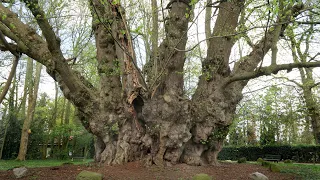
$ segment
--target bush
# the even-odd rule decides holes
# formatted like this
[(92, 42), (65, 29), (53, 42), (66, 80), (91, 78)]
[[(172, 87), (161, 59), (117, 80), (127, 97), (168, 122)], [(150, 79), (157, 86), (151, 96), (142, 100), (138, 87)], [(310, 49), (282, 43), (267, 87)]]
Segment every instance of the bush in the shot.
[(280, 172), (280, 169), (278, 165), (271, 163), (270, 164), (269, 169), (273, 172)]
[(246, 161), (247, 161), (245, 157), (240, 158), (238, 159), (238, 163), (246, 163)]
[[(263, 157), (267, 154), (271, 154), (280, 155), (284, 159), (293, 159), (298, 162), (313, 163), (314, 157), (320, 157), (320, 145), (315, 146), (313, 145), (300, 145), (296, 146), (282, 145), (268, 145), (266, 146), (250, 146), (236, 147), (232, 146), (223, 148), (218, 157), (219, 160), (231, 160), (235, 161), (242, 157), (247, 157), (245, 158), (249, 161), (256, 161), (258, 158)], [(316, 162), (316, 163), (320, 163), (320, 158), (318, 158)]]
[(292, 160), (288, 159), (284, 160), (284, 163), (292, 163)]
[(265, 161), (263, 161), (262, 164), (262, 166), (266, 167), (270, 167), (270, 164), (272, 163)]
[(264, 160), (262, 158), (258, 158), (257, 161), (257, 162), (262, 163)]

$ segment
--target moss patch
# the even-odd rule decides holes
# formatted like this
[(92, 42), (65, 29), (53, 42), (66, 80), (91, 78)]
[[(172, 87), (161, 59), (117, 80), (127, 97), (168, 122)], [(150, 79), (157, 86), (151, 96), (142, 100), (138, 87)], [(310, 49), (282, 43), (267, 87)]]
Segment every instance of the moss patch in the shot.
[(77, 176), (76, 179), (77, 180), (101, 180), (103, 179), (103, 175), (95, 172), (85, 171), (80, 172)]
[(201, 173), (202, 174), (197, 174), (191, 179), (194, 180), (213, 180), (213, 178), (207, 174)]

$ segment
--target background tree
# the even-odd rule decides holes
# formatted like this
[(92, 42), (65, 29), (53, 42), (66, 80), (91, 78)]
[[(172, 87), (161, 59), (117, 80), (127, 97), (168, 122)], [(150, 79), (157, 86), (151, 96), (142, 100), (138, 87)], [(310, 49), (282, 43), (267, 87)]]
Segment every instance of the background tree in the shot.
[(27, 151), (29, 134), (31, 134), (30, 126), (33, 119), (35, 110), (36, 102), (38, 94), (39, 85), (40, 81), (40, 77), (42, 65), (39, 63), (37, 63), (35, 74), (34, 78), (30, 84), (29, 82), (28, 92), (29, 90), (28, 99), (28, 105), (26, 118), (23, 121), (23, 125), (21, 134), (21, 138), (19, 151), (18, 155), (17, 160), (21, 160), (21, 161), (25, 160), (26, 155)]
[(16, 102), (14, 98), (17, 84), (16, 78), (14, 78), (13, 85), (10, 89), (9, 94), (7, 107), (8, 109), (6, 114), (3, 114), (2, 121), (2, 123), (6, 121), (5, 126), (3, 138), (1, 151), (2, 153), (2, 158), (4, 159), (15, 158), (19, 149), (19, 139), (21, 131), (20, 122), (19, 124), (18, 118), (18, 114)]
[[(281, 85), (273, 85), (270, 87), (265, 88), (256, 92), (250, 92), (246, 93), (245, 97), (238, 107), (232, 127), (230, 130), (228, 141), (228, 145), (250, 145), (249, 138), (258, 141), (259, 145), (286, 145), (309, 144), (313, 144), (312, 137), (310, 142), (310, 123), (308, 119), (309, 114), (297, 87), (290, 85)], [(244, 133), (243, 134), (240, 139), (238, 135), (240, 131)], [(254, 127), (254, 130), (249, 128)], [(251, 137), (252, 133), (254, 136)]]
[[(320, 83), (318, 82), (317, 84), (314, 78), (313, 68), (299, 68), (300, 77), (301, 79), (301, 83), (294, 80), (289, 80), (302, 89), (303, 95), (304, 100), (308, 111), (312, 126), (312, 130), (316, 144), (320, 144), (320, 113), (319, 115), (320, 107), (317, 105), (319, 104), (317, 100), (313, 91), (312, 90)], [(294, 62), (309, 62), (314, 60), (320, 53), (314, 55), (309, 51), (311, 40), (318, 32), (314, 32), (314, 26), (312, 23), (307, 27), (303, 27), (301, 36), (297, 36), (292, 26), (287, 30), (287, 34), (289, 38), (289, 41), (291, 48)], [(310, 16), (310, 22), (313, 22), (313, 18), (314, 17)], [(304, 45), (304, 48), (300, 47)]]

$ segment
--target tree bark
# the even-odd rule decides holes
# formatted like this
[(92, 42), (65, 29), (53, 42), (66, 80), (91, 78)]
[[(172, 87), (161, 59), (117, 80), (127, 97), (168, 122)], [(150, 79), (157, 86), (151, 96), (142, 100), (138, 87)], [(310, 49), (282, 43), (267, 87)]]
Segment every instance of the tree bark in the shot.
[(61, 108), (61, 109), (60, 124), (63, 125), (64, 123), (64, 119), (66, 107), (66, 101), (68, 101), (64, 98), (63, 97), (63, 102)]
[(18, 66), (19, 57), (15, 57), (11, 70), (9, 74), (9, 76), (5, 85), (3, 88), (3, 89), (0, 95), (0, 104), (1, 104), (5, 97), (9, 89), (12, 82), (13, 78), (15, 75), (17, 64)]
[(28, 108), (27, 113), (26, 119), (24, 121), (21, 134), (21, 138), (19, 151), (18, 155), (17, 160), (24, 161), (26, 156), (28, 143), (29, 134), (31, 133), (29, 130), (33, 119), (35, 108), (37, 98), (38, 94), (38, 90), (40, 81), (40, 77), (42, 65), (39, 63), (37, 63), (35, 74), (35, 77), (33, 82), (29, 88)]
[(209, 46), (210, 42), (210, 40), (209, 40), (211, 36), (212, 32), (211, 31), (211, 19), (212, 11), (212, 7), (208, 6), (211, 4), (212, 4), (212, 0), (207, 0), (207, 4), (205, 16), (205, 34), (207, 46)]
[(309, 115), (311, 118), (311, 124), (315, 141), (316, 144), (320, 144), (320, 116), (319, 109), (320, 109), (316, 101), (313, 96), (314, 96), (310, 89), (303, 88), (303, 96), (305, 100), (306, 105)]
[[(2, 155), (5, 142), (6, 137), (9, 124), (9, 118), (7, 118), (7, 106), (6, 104), (3, 110), (2, 119), (3, 120), (1, 120), (4, 125), (5, 123), (4, 128), (4, 129), (3, 140), (2, 138), (0, 149), (1, 147), (0, 152), (0, 160), (2, 159)], [(8, 122), (5, 122), (6, 121)]]
[[(156, 60), (158, 55), (158, 50), (159, 32), (159, 27), (158, 23), (159, 19), (158, 14), (158, 9), (157, 0), (152, 0), (152, 32), (151, 37), (152, 47), (152, 51), (151, 56), (152, 56), (151, 60)], [(157, 71), (157, 65), (158, 67), (157, 61), (154, 61), (150, 63), (152, 63), (152, 67), (151, 71)], [(156, 74), (153, 75), (156, 76)], [(151, 78), (153, 77), (148, 77)]]
[(6, 116), (7, 121), (5, 129), (4, 137), (1, 149), (1, 160), (3, 153), (3, 149), (4, 149), (6, 144), (5, 144), (7, 136), (8, 130), (9, 127), (11, 122), (14, 120), (14, 116), (16, 115), (17, 110), (15, 108), (14, 99), (14, 95), (17, 84), (16, 77), (14, 77), (13, 85), (11, 89), (10, 90), (8, 102), (8, 109), (7, 118)]
[[(63, 124), (65, 125), (69, 125), (70, 121), (71, 113), (71, 102), (67, 100), (66, 101), (66, 106), (63, 108), (65, 109), (64, 122)], [(61, 137), (62, 147), (62, 151), (66, 151), (68, 147), (69, 140), (69, 136), (63, 136)]]
[(27, 61), (26, 72), (24, 84), (23, 95), (21, 100), (21, 104), (19, 109), (21, 110), (21, 118), (24, 119), (26, 118), (26, 104), (28, 92), (28, 87), (32, 86), (30, 84), (32, 79), (33, 65), (33, 60), (30, 58), (28, 58)]
[(57, 83), (55, 81), (55, 93), (54, 104), (54, 108), (52, 113), (52, 117), (50, 121), (49, 128), (52, 129), (56, 124), (57, 119), (58, 107), (58, 92), (59, 92)]

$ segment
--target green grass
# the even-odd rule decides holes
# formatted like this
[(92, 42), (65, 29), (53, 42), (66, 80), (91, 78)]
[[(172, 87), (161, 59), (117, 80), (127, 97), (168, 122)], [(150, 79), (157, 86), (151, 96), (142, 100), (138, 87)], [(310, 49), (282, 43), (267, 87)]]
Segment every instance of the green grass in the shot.
[(11, 169), (17, 167), (21, 167), (23, 166), (31, 168), (38, 167), (47, 167), (56, 166), (60, 166), (66, 163), (70, 163), (76, 165), (82, 164), (86, 164), (93, 161), (92, 159), (89, 159), (85, 160), (73, 160), (75, 161), (67, 160), (28, 160), (24, 161), (10, 160), (0, 160), (0, 170), (6, 170)]
[[(286, 163), (280, 162), (278, 163), (273, 163), (277, 165), (278, 165), (280, 169), (280, 173), (288, 173), (293, 174), (297, 177), (302, 180), (320, 180), (320, 164), (312, 165), (314, 164), (309, 164), (291, 163)], [(250, 161), (246, 163), (254, 164), (258, 164), (260, 165), (262, 164), (255, 161)]]
[(320, 178), (320, 165), (306, 164), (292, 164), (278, 163), (281, 169), (281, 173), (289, 173), (297, 175), (299, 177), (304, 180), (319, 180)]

